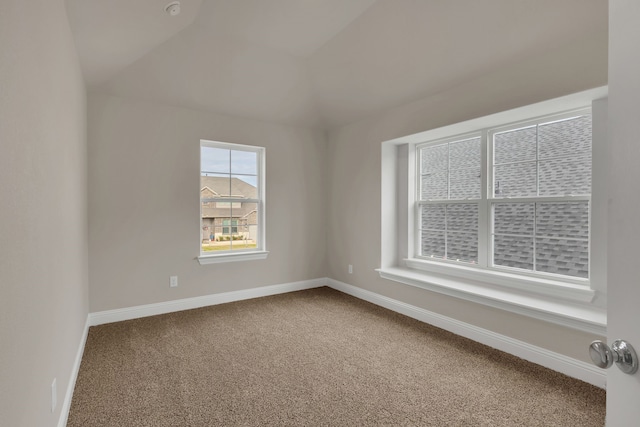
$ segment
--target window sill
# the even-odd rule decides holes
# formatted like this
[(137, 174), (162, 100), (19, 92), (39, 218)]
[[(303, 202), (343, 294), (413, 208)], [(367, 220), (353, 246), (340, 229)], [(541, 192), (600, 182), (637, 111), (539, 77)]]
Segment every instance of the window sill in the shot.
[(241, 261), (246, 261), (266, 259), (268, 255), (269, 251), (255, 251), (251, 252), (247, 252), (229, 253), (210, 255), (202, 255), (196, 258), (200, 265)]
[(520, 291), (562, 299), (567, 301), (587, 303), (592, 302), (596, 292), (589, 288), (588, 280), (575, 279), (575, 282), (556, 280), (552, 277), (547, 278), (526, 276), (526, 275), (497, 270), (489, 270), (462, 264), (446, 264), (420, 259), (404, 259), (407, 268), (424, 271), (426, 273), (438, 273), (476, 282), (480, 282), (485, 285), (496, 285), (511, 290)]
[(507, 311), (602, 336), (606, 336), (606, 309), (591, 304), (595, 292), (582, 286), (566, 286), (567, 289), (559, 289), (563, 292), (562, 299), (551, 295), (549, 285), (540, 280), (538, 288), (528, 289), (518, 289), (517, 284), (509, 286), (503, 284), (510, 279), (502, 274), (497, 275), (498, 280), (494, 281), (477, 273), (475, 278), (465, 277), (466, 272), (458, 276), (436, 272), (397, 267), (390, 267), (377, 270), (382, 278), (394, 281)]

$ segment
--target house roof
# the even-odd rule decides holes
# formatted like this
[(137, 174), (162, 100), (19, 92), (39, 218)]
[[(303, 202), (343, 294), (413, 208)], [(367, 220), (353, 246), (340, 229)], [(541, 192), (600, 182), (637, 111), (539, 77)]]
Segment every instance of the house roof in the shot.
[(254, 199), (257, 198), (257, 188), (254, 186), (238, 178), (203, 176), (201, 176), (201, 191), (208, 188), (215, 193), (214, 197), (229, 197), (250, 198)]
[[(227, 205), (230, 207), (220, 207), (219, 203), (224, 203), (229, 197), (237, 199), (253, 199), (257, 197), (257, 188), (237, 178), (201, 176), (201, 194), (206, 193), (207, 188), (214, 193), (211, 198), (219, 201), (202, 202), (201, 213), (202, 218), (244, 218), (257, 209), (256, 203), (243, 203), (238, 207), (233, 204)], [(208, 199), (208, 194), (204, 194)]]

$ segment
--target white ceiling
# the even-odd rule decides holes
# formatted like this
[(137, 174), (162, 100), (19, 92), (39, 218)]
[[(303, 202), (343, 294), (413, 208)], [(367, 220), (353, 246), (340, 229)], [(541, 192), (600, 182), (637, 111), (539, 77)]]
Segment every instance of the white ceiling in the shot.
[(205, 1), (198, 15), (198, 23), (216, 32), (248, 43), (283, 51), (297, 57), (308, 57), (343, 29), (373, 4), (377, 0), (223, 0)]
[(67, 12), (86, 81), (91, 86), (103, 83), (150, 51), (182, 30), (192, 24), (198, 13), (202, 0), (180, 0), (183, 6), (181, 15), (172, 17), (165, 13), (164, 6), (171, 1), (155, 0), (66, 0)]
[(163, 10), (167, 0), (67, 0), (68, 13), (89, 89), (118, 95), (280, 123), (328, 128), (348, 123), (390, 108), (432, 95), (503, 67), (533, 59), (550, 50), (563, 50), (569, 55), (593, 55), (594, 61), (606, 61), (607, 31), (607, 0), (182, 0), (182, 14), (170, 18)]

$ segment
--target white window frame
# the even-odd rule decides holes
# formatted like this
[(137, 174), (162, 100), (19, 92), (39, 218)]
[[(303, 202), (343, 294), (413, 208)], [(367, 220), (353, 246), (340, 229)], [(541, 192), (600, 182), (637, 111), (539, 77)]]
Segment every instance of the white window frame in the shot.
[[(606, 183), (607, 170), (606, 151), (606, 104), (607, 88), (603, 87), (503, 112), (387, 141), (382, 144), (381, 217), (381, 262), (378, 271), (382, 278), (539, 319), (576, 329), (606, 335)], [(417, 163), (415, 147), (425, 141), (443, 140), (454, 135), (464, 136), (503, 126), (588, 107), (593, 104), (593, 121), (591, 221), (590, 225), (591, 241), (599, 243), (590, 247), (590, 279), (586, 280), (544, 273), (523, 274), (523, 270), (514, 271), (508, 268), (483, 268), (465, 263), (434, 261), (419, 258), (414, 236), (417, 232), (417, 208), (412, 202), (417, 191), (416, 173)], [(479, 214), (482, 224), (489, 224), (490, 198), (482, 197), (486, 206), (480, 208)], [(488, 178), (488, 150), (483, 150), (482, 175)], [(488, 231), (483, 242), (479, 240), (479, 245), (489, 245), (491, 240)], [(488, 191), (487, 186), (481, 186), (483, 193)], [(486, 134), (483, 143), (487, 145)]]
[[(461, 135), (457, 135), (417, 144), (413, 147), (414, 153), (419, 153), (420, 149), (424, 147), (443, 145), (453, 143), (462, 142), (479, 137), (481, 147), (480, 172), (482, 176), (480, 188), (480, 197), (476, 198), (458, 199), (451, 199), (421, 200), (420, 167), (420, 160), (419, 155), (415, 155), (415, 176), (416, 178), (415, 191), (411, 202), (414, 206), (414, 230), (417, 230), (410, 238), (414, 243), (414, 250), (415, 258), (430, 262), (430, 258), (420, 255), (420, 240), (418, 233), (420, 218), (420, 206), (428, 204), (444, 205), (455, 204), (478, 204), (478, 223), (478, 264), (482, 265), (482, 258), (483, 251), (479, 250), (482, 244), (480, 237), (482, 233), (480, 225), (484, 223), (482, 212), (486, 210), (486, 194), (484, 182), (486, 172), (485, 161), (485, 138), (482, 132), (478, 131)], [(439, 259), (432, 262), (440, 262), (450, 264), (459, 264), (457, 260), (443, 259)], [(449, 187), (449, 167), (447, 171), (448, 176), (447, 183)], [(462, 264), (471, 266), (470, 262)]]
[[(225, 197), (224, 202), (233, 205), (237, 203), (256, 203), (258, 212), (257, 217), (258, 227), (256, 248), (241, 250), (235, 250), (206, 252), (202, 252), (202, 202), (199, 195), (199, 240), (198, 238), (199, 255), (197, 259), (200, 265), (228, 262), (256, 260), (265, 259), (268, 254), (266, 247), (266, 196), (265, 192), (266, 184), (265, 177), (266, 153), (266, 149), (263, 147), (232, 143), (200, 139), (199, 154), (198, 189), (200, 194), (200, 180), (202, 161), (201, 157), (202, 147), (207, 147), (218, 148), (237, 151), (245, 151), (257, 153), (257, 198), (253, 199), (243, 197)], [(214, 198), (213, 201), (220, 200)], [(229, 224), (229, 228), (234, 227)]]
[[(549, 284), (560, 286), (571, 284), (583, 286), (588, 289), (590, 285), (589, 279), (532, 270), (532, 271), (505, 266), (495, 265), (493, 261), (493, 230), (492, 211), (493, 205), (503, 203), (534, 203), (584, 201), (589, 202), (589, 212), (591, 212), (591, 195), (536, 196), (516, 197), (495, 197), (493, 191), (495, 184), (493, 153), (494, 148), (493, 139), (495, 135), (507, 131), (511, 131), (538, 125), (544, 125), (580, 116), (592, 114), (591, 107), (588, 107), (545, 116), (521, 122), (509, 123), (502, 126), (482, 129), (476, 132), (415, 144), (415, 174), (416, 180), (414, 200), (410, 202), (414, 204), (414, 230), (420, 229), (420, 209), (422, 205), (478, 204), (478, 260), (476, 264), (449, 259), (437, 259), (420, 255), (421, 239), (417, 230), (411, 238), (414, 242), (415, 261), (427, 261), (446, 264), (463, 265), (479, 270), (500, 271), (522, 277), (522, 281), (513, 276), (509, 281), (515, 286), (531, 286), (529, 278), (547, 279)], [(480, 187), (480, 198), (424, 200), (421, 199), (420, 149), (464, 141), (480, 137), (480, 148), (481, 152), (480, 167), (481, 180)], [(421, 265), (413, 260), (407, 260), (412, 267), (421, 269)], [(589, 227), (589, 244), (591, 240), (591, 227)], [(534, 264), (535, 262), (535, 235), (534, 237)], [(539, 160), (536, 158), (536, 168)], [(592, 260), (589, 255), (589, 265)]]

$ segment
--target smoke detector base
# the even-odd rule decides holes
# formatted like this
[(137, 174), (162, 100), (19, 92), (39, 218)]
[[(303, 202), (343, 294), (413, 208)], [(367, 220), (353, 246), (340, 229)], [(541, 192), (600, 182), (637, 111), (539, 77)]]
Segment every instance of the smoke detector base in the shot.
[(170, 3), (165, 6), (165, 12), (171, 16), (176, 16), (180, 14), (181, 8), (180, 2), (179, 1), (175, 1)]

